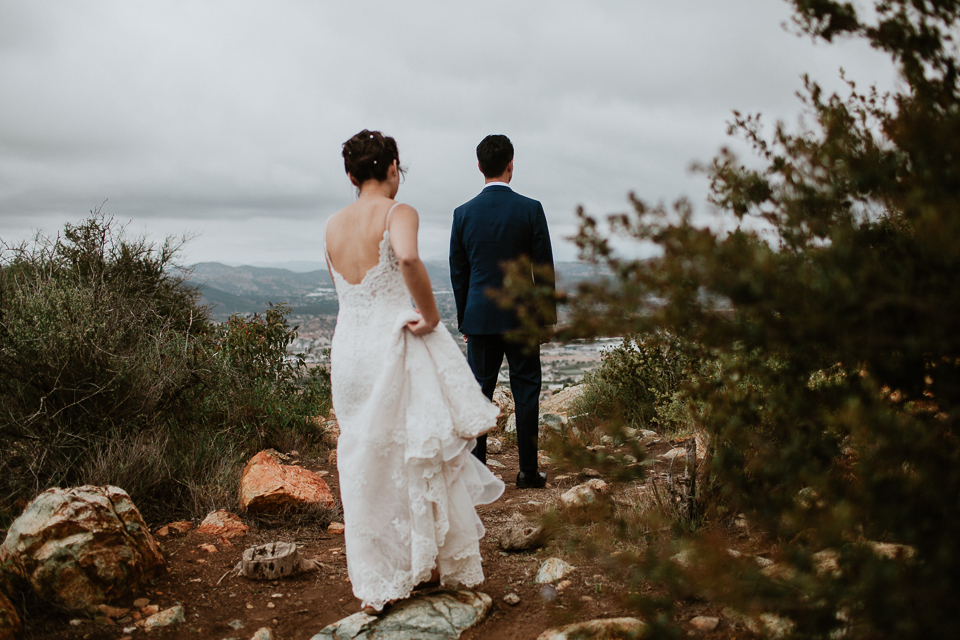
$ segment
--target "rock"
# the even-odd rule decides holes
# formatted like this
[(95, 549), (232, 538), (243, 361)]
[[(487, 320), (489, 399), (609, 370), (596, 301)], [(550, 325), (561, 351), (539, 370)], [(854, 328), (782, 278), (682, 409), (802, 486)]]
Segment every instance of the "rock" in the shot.
[(259, 628), (251, 638), (251, 640), (274, 640), (274, 636), (271, 630), (267, 627)]
[(499, 539), (499, 545), (502, 550), (509, 551), (517, 551), (533, 549), (542, 546), (544, 542), (543, 537), (543, 527), (520, 522), (512, 524), (505, 528)]
[(503, 601), (507, 604), (511, 606), (517, 605), (520, 601), (520, 597), (515, 593), (510, 592), (503, 597)]
[(600, 472), (594, 469), (590, 468), (584, 468), (581, 472), (581, 474), (587, 477), (594, 478), (598, 478), (602, 476)]
[(509, 434), (516, 434), (516, 417), (514, 413), (508, 416), (505, 424), (504, 431)]
[(560, 499), (561, 505), (565, 507), (574, 507), (587, 505), (596, 501), (598, 494), (604, 493), (607, 489), (607, 485), (603, 480), (597, 479), (592, 479), (584, 483), (576, 486), (561, 494)]
[(548, 412), (539, 414), (540, 437), (543, 438), (549, 429), (557, 433), (563, 433), (568, 422), (566, 413), (554, 413)]
[(309, 505), (320, 505), (330, 508), (334, 507), (334, 498), (328, 486), (320, 476), (313, 472), (295, 465), (281, 465), (269, 451), (261, 451), (248, 462), (242, 474), (240, 485), (240, 505), (241, 509), (253, 512), (275, 513), (291, 508)]
[(512, 414), (515, 410), (515, 405), (512, 392), (503, 386), (497, 385), (494, 390), (492, 401), (499, 407), (502, 415)]
[(572, 581), (568, 579), (564, 579), (559, 582), (556, 586), (557, 592), (561, 592), (572, 586)]
[(154, 604), (150, 604), (141, 608), (141, 612), (148, 617), (157, 614), (160, 610), (158, 605)]
[(244, 628), (244, 622), (238, 619), (236, 619), (227, 623), (227, 626), (235, 630), (238, 630)]
[(185, 622), (185, 611), (183, 605), (177, 605), (168, 609), (158, 612), (137, 624), (145, 631), (151, 631), (158, 628), (170, 626), (180, 623)]
[(335, 467), (337, 466), (338, 457), (336, 449), (329, 454), (328, 459), (328, 465)]
[(216, 553), (219, 551), (215, 545), (207, 543), (202, 544), (198, 545), (197, 549), (198, 548), (209, 553)]
[(502, 452), (503, 444), (499, 438), (488, 436), (487, 439), (487, 453), (494, 454), (498, 454)]
[(139, 598), (133, 601), (133, 606), (138, 609), (142, 609), (150, 604), (150, 600), (147, 598)]
[(622, 618), (600, 619), (567, 625), (563, 627), (546, 631), (537, 637), (537, 640), (618, 640), (632, 638), (640, 638), (646, 628), (646, 624), (637, 618)]
[(337, 420), (328, 420), (325, 422), (324, 431), (320, 441), (327, 447), (336, 449), (340, 433), (340, 429)]
[(536, 584), (543, 584), (554, 583), (560, 580), (569, 574), (575, 568), (558, 558), (548, 558), (541, 566), (535, 579)]
[(584, 390), (584, 385), (574, 385), (558, 391), (541, 403), (540, 407), (540, 411), (544, 413), (563, 413), (569, 415), (577, 410), (576, 404), (583, 394)]
[(708, 632), (715, 630), (719, 624), (719, 617), (702, 616), (698, 616), (693, 618), (689, 621), (691, 626), (699, 631)]
[(487, 460), (486, 465), (491, 468), (503, 469), (507, 466), (496, 460)]
[(197, 529), (197, 533), (213, 535), (227, 539), (231, 539), (245, 535), (249, 529), (248, 525), (243, 524), (239, 517), (225, 510), (218, 510), (208, 514)]
[(607, 445), (611, 445), (614, 444), (614, 439), (613, 437), (608, 435), (603, 435), (605, 436), (601, 436), (600, 440), (601, 444)]
[(96, 610), (108, 618), (115, 619), (123, 618), (125, 616), (130, 612), (129, 608), (115, 607), (108, 605), (102, 604), (96, 606)]
[(0, 640), (12, 640), (20, 635), (22, 629), (22, 623), (17, 611), (6, 595), (0, 592)]
[(82, 486), (70, 489), (51, 488), (37, 496), (11, 526), (0, 550), (0, 563), (26, 581), (40, 598), (69, 611), (96, 613), (95, 606), (117, 601), (139, 590), (166, 567), (158, 545), (128, 495), (117, 487)]
[(678, 448), (675, 448), (660, 455), (659, 457), (661, 460), (665, 460), (669, 461), (679, 457), (682, 457), (686, 455), (686, 449), (682, 447)]
[(668, 558), (678, 566), (685, 569), (691, 568), (695, 557), (694, 552), (690, 549), (686, 549)]
[(637, 463), (638, 461), (636, 457), (632, 455), (628, 454), (627, 454), (623, 456), (623, 462), (629, 465), (632, 465)]
[(177, 521), (165, 525), (156, 531), (156, 535), (162, 537), (185, 534), (193, 528), (193, 523), (186, 521)]
[(422, 595), (416, 595), (395, 604), (379, 616), (371, 616), (359, 612), (324, 628), (310, 640), (372, 640), (376, 638), (403, 640), (454, 640), (460, 637), (461, 633), (482, 621), (491, 608), (492, 600), (487, 594), (461, 589), (453, 591), (443, 591)]
[(338, 522), (334, 522), (329, 525), (327, 529), (327, 533), (333, 535), (344, 535), (345, 529), (344, 524)]

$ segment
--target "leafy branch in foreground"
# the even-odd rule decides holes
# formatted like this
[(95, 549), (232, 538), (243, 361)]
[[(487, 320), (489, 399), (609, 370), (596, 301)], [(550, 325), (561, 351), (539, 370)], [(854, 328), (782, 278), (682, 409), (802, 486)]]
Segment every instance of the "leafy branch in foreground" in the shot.
[[(708, 531), (686, 532), (680, 542), (694, 562), (686, 569), (667, 559), (678, 545), (666, 545), (657, 556), (620, 569), (641, 578), (662, 577), (678, 594), (697, 593), (742, 612), (774, 614), (783, 634), (799, 638), (951, 637), (960, 622), (955, 602), (960, 594), (960, 444), (956, 424), (960, 411), (960, 169), (960, 96), (956, 45), (960, 1), (887, 0), (864, 14), (845, 2), (795, 0), (796, 25), (814, 38), (858, 37), (890, 55), (903, 81), (902, 89), (891, 95), (860, 91), (849, 81), (849, 96), (828, 95), (807, 78), (803, 98), (812, 126), (793, 131), (779, 122), (768, 135), (759, 117), (736, 114), (729, 131), (752, 145), (761, 165), (752, 169), (724, 150), (708, 168), (714, 205), (741, 224), (727, 235), (694, 226), (689, 204), (651, 207), (631, 194), (632, 212), (608, 218), (609, 231), (581, 210), (578, 243), (583, 258), (608, 267), (613, 276), (605, 282), (585, 284), (563, 301), (571, 323), (557, 332), (560, 339), (607, 335), (676, 335), (696, 345), (717, 362), (716, 376), (691, 383), (687, 391), (714, 449), (709, 463), (715, 498), (770, 536), (767, 554), (777, 569), (761, 571), (756, 563), (731, 556)], [(619, 258), (611, 248), (610, 234), (657, 244), (661, 254), (648, 262)], [(516, 305), (538, 299), (519, 265), (509, 297)], [(536, 322), (527, 322), (525, 333), (537, 335)]]

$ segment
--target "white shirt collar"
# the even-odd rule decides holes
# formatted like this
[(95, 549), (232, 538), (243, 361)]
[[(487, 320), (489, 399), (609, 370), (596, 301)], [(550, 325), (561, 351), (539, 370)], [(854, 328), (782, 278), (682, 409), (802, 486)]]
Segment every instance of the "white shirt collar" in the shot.
[(484, 187), (484, 189), (485, 189), (492, 186), (501, 186), (505, 187), (510, 188), (508, 184), (508, 183), (500, 181), (496, 181), (494, 182), (486, 183)]

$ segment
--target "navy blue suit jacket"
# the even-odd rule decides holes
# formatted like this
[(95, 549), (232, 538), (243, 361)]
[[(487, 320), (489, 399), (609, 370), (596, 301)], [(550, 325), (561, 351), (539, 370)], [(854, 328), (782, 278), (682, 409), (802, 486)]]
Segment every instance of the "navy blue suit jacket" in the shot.
[(501, 309), (487, 294), (487, 290), (502, 288), (504, 275), (501, 263), (526, 255), (536, 264), (549, 266), (553, 270), (553, 255), (544, 211), (540, 202), (517, 194), (507, 186), (493, 185), (483, 189), (480, 194), (454, 211), (449, 258), (451, 279), (457, 307), (459, 330), (466, 335), (487, 335), (504, 333), (518, 327), (518, 320), (512, 310)]

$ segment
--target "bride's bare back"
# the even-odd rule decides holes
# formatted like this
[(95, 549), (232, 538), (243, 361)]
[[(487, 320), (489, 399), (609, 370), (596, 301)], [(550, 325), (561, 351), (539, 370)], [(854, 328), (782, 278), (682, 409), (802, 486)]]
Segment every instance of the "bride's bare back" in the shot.
[(331, 265), (349, 284), (359, 284), (368, 271), (376, 266), (380, 260), (379, 249), (386, 226), (387, 214), (395, 202), (391, 199), (384, 197), (369, 200), (360, 199), (333, 215), (328, 222), (326, 232), (326, 247)]

